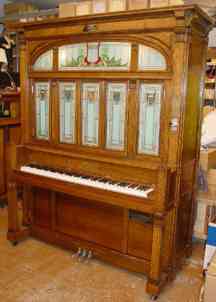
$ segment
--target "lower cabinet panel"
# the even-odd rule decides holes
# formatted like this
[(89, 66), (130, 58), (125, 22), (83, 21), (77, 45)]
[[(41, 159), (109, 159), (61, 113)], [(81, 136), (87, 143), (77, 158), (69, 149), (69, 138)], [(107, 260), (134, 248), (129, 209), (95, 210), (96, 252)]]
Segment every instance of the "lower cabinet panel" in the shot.
[[(56, 198), (53, 199), (51, 191), (37, 188), (34, 188), (34, 225), (44, 229), (64, 235), (94, 244), (120, 252), (120, 253), (147, 260), (151, 259), (153, 232), (152, 218), (148, 215), (133, 211), (128, 211), (128, 216), (125, 221), (125, 210), (122, 208), (93, 201), (90, 201), (60, 193), (55, 193)], [(125, 250), (125, 243), (127, 243), (127, 247)]]
[(63, 194), (57, 193), (56, 196), (56, 230), (62, 233), (91, 242), (116, 250), (121, 251), (123, 250), (124, 234), (124, 213), (122, 208), (107, 205), (103, 205), (99, 203), (85, 200)]
[(34, 224), (47, 228), (51, 228), (52, 215), (51, 206), (51, 192), (47, 190), (36, 188), (34, 190)]
[[(151, 217), (135, 213), (137, 214), (133, 216), (135, 217), (130, 217), (129, 221), (128, 238), (128, 254), (137, 257), (149, 260), (151, 259), (152, 248), (153, 232), (153, 225), (151, 219)], [(144, 216), (144, 221), (143, 219)]]

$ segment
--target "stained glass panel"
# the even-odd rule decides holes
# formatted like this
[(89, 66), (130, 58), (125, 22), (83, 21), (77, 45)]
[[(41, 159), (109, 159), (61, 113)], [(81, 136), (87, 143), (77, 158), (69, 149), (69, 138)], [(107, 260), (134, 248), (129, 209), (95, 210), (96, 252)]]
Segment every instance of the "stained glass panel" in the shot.
[(49, 140), (49, 94), (50, 86), (48, 82), (39, 82), (35, 84), (35, 88), (36, 106), (36, 137), (39, 139)]
[(85, 83), (82, 87), (82, 141), (83, 145), (96, 146), (98, 145), (99, 122), (99, 89), (100, 87), (98, 83)]
[(126, 103), (127, 85), (123, 83), (109, 83), (107, 91), (107, 119), (106, 117), (107, 140), (106, 144), (107, 148), (118, 150), (124, 150), (125, 124), (125, 115)]
[(119, 42), (96, 42), (94, 43), (87, 43), (75, 44), (63, 46), (59, 48), (59, 70), (85, 70), (87, 69), (92, 70), (105, 70), (109, 69), (116, 70), (128, 70), (130, 66), (131, 48), (131, 44), (127, 43)]
[(60, 99), (60, 141), (64, 143), (74, 143), (75, 141), (75, 111), (76, 89), (76, 84), (74, 83), (67, 83), (63, 82), (65, 83), (60, 83), (59, 87)]
[(164, 56), (158, 51), (154, 49), (143, 45), (139, 45), (139, 70), (166, 70), (167, 66), (166, 65), (166, 61)]
[(38, 57), (38, 58), (33, 66), (33, 70), (37, 71), (48, 70), (52, 70), (53, 68), (53, 50), (49, 50)]
[(162, 84), (142, 84), (140, 88), (140, 93), (139, 100), (140, 106), (139, 129), (139, 138), (138, 153), (142, 153), (155, 155), (159, 155), (159, 145), (160, 123), (160, 112), (161, 106), (162, 88)]

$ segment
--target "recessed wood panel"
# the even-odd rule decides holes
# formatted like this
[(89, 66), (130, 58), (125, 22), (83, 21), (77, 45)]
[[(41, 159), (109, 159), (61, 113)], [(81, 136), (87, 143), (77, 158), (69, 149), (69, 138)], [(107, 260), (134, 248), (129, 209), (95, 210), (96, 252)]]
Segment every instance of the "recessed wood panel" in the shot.
[(34, 224), (38, 225), (42, 227), (49, 228), (51, 227), (51, 193), (50, 191), (37, 188), (35, 188), (34, 193)]
[(62, 194), (57, 194), (56, 203), (56, 226), (57, 230), (63, 233), (82, 239), (99, 244), (106, 247), (121, 251), (123, 247), (123, 209), (107, 205), (102, 205), (96, 202), (90, 202), (84, 199), (80, 199), (76, 197), (72, 197)]
[(148, 223), (144, 223), (134, 219), (130, 219), (129, 221), (128, 240), (128, 254), (134, 256), (142, 258), (149, 260), (151, 258), (152, 250), (153, 229), (153, 224)]

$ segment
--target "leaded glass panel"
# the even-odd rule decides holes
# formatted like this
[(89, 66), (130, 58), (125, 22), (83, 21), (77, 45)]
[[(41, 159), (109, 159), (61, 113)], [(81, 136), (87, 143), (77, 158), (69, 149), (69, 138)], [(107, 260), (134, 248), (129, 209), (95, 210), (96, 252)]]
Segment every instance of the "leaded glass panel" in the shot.
[(139, 101), (140, 105), (139, 128), (139, 136), (138, 153), (145, 154), (158, 155), (159, 153), (160, 116), (161, 105), (162, 89), (162, 84), (141, 84), (140, 90)]
[(34, 65), (33, 64), (33, 69), (36, 71), (41, 71), (52, 70), (53, 68), (53, 50), (50, 50), (46, 52), (39, 56)]
[(109, 83), (107, 91), (107, 103), (106, 126), (107, 132), (106, 143), (106, 147), (110, 149), (120, 150), (124, 150), (125, 127), (126, 99), (127, 89), (127, 85), (123, 83)]
[(36, 106), (36, 137), (39, 139), (49, 140), (49, 94), (50, 86), (48, 82), (39, 82), (35, 84), (35, 88)]
[(152, 48), (148, 47), (144, 45), (139, 45), (139, 70), (166, 70), (167, 66), (166, 65), (166, 60), (164, 56), (158, 51)]
[(64, 143), (74, 143), (75, 141), (75, 111), (76, 89), (76, 85), (77, 84), (69, 82), (67, 83), (63, 82), (65, 83), (60, 83), (59, 87), (60, 99), (60, 141)]
[(100, 85), (97, 83), (86, 83), (82, 85), (82, 141), (83, 145), (96, 146), (98, 145), (99, 123), (99, 95)]
[(74, 44), (63, 46), (59, 48), (59, 70), (105, 70), (109, 69), (116, 70), (128, 70), (130, 66), (131, 50), (131, 44), (127, 43), (119, 42), (97, 42), (93, 43), (86, 43)]

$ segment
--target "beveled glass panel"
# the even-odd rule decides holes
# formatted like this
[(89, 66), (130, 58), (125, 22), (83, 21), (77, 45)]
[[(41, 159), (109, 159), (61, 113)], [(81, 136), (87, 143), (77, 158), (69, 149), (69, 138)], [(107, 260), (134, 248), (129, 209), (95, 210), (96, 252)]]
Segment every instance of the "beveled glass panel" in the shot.
[(60, 141), (64, 143), (75, 143), (75, 111), (76, 89), (76, 84), (74, 83), (69, 82), (59, 83), (60, 103)]
[(48, 82), (39, 82), (35, 84), (35, 88), (36, 108), (36, 137), (39, 139), (49, 140), (49, 94), (50, 86)]
[(165, 57), (158, 51), (154, 49), (143, 45), (139, 45), (139, 70), (166, 70), (167, 66)]
[(82, 85), (82, 145), (96, 146), (98, 145), (99, 123), (99, 96), (100, 84), (96, 83), (86, 83)]
[(33, 70), (38, 71), (44, 71), (48, 70), (48, 71), (53, 69), (53, 50), (49, 50), (38, 57), (38, 58), (33, 66)]
[(162, 84), (141, 84), (140, 88), (139, 103), (140, 112), (139, 121), (139, 134), (138, 153), (142, 153), (146, 154), (157, 155), (159, 154), (159, 148), (160, 126), (160, 114), (161, 106), (162, 88)]
[(107, 69), (116, 70), (128, 70), (130, 66), (131, 54), (131, 44), (122, 42), (96, 42), (92, 43), (84, 43), (61, 46), (59, 49), (59, 69), (62, 70), (109, 70)]
[(124, 150), (125, 128), (126, 103), (127, 85), (124, 83), (109, 83), (107, 90), (107, 104), (106, 109), (107, 107), (106, 120), (106, 147), (110, 149), (119, 150)]

